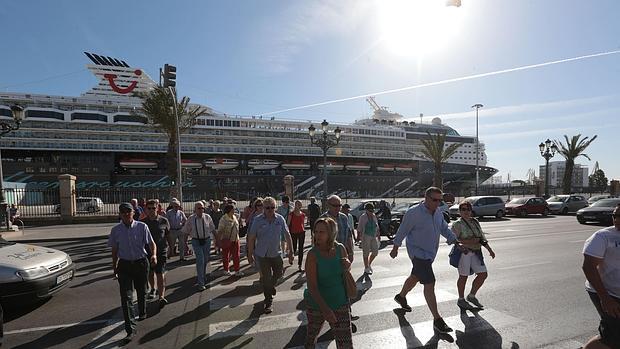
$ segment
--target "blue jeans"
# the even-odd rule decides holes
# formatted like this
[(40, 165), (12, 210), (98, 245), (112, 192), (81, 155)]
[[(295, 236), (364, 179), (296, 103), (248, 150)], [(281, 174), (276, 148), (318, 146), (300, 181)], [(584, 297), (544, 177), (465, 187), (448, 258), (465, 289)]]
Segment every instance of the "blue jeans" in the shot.
[(205, 245), (200, 245), (199, 240), (197, 239), (192, 239), (191, 241), (195, 256), (196, 260), (197, 282), (199, 286), (205, 286), (205, 277), (208, 261), (209, 263), (210, 251), (211, 239), (207, 237)]

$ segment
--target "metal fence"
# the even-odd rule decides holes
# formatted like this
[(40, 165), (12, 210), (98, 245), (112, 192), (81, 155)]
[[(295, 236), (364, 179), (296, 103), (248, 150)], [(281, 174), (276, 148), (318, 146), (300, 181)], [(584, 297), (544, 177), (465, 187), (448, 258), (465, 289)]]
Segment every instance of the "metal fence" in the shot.
[(6, 201), (9, 206), (15, 205), (18, 210), (21, 217), (48, 216), (59, 216), (58, 204), (60, 203), (59, 193), (58, 189), (35, 189), (13, 188), (4, 188), (3, 193)]

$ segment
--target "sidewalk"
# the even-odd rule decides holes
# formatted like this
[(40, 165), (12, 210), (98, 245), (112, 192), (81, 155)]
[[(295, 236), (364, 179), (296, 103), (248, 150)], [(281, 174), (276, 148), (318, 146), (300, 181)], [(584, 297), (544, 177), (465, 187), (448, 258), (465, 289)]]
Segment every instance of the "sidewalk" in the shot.
[(60, 225), (56, 225), (44, 227), (26, 227), (18, 232), (10, 231), (6, 232), (1, 230), (0, 234), (5, 239), (10, 241), (29, 242), (59, 240), (92, 239), (103, 239), (108, 237), (112, 227), (118, 223), (96, 223), (92, 224), (82, 224)]

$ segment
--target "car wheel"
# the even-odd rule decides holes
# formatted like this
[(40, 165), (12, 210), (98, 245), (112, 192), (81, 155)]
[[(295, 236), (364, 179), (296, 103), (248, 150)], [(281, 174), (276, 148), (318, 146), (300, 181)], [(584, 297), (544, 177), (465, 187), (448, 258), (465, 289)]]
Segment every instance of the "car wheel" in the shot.
[(495, 216), (496, 219), (501, 219), (503, 216), (504, 212), (502, 210), (498, 210)]
[(579, 219), (577, 219), (580, 224), (586, 224), (586, 221), (583, 219), (577, 218)]
[(93, 207), (89, 207), (88, 210), (89, 213), (94, 213), (95, 212), (95, 208)]
[(568, 208), (566, 207), (564, 208), (563, 208), (561, 212), (563, 215), (567, 215), (568, 213)]
[(549, 213), (549, 209), (545, 208), (542, 214), (543, 218), (544, 217), (548, 216), (550, 212)]
[(521, 217), (527, 217), (528, 214), (526, 210), (521, 210), (518, 212), (518, 216)]

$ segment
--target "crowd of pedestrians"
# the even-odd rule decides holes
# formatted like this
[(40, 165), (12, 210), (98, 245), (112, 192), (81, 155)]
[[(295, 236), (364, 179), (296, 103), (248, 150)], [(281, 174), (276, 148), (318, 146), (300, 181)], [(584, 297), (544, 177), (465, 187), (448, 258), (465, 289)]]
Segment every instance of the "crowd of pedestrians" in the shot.
[[(227, 276), (244, 277), (245, 273), (241, 270), (242, 238), (246, 238), (246, 256), (249, 264), (259, 273), (265, 314), (273, 313), (273, 301), (284, 273), (284, 258), (291, 266), (297, 256), (298, 272), (306, 275), (307, 287), (304, 293), (307, 322), (305, 348), (313, 348), (325, 321), (329, 323), (338, 348), (352, 348), (352, 331), (351, 300), (359, 296), (349, 271), (354, 260), (354, 241), (360, 241), (365, 277), (373, 274), (372, 264), (380, 249), (380, 229), (377, 214), (385, 214), (384, 207), (377, 210), (372, 203), (367, 203), (356, 224), (348, 206), (336, 194), (326, 198), (327, 210), (323, 213), (313, 197), (306, 210), (298, 199), (292, 203), (288, 196), (282, 196), (280, 207), (274, 197), (254, 198), (240, 211), (233, 199), (195, 202), (192, 214), (185, 214), (178, 200), (173, 198), (165, 212), (158, 200), (132, 200), (119, 206), (120, 223), (111, 230), (108, 243), (112, 249), (113, 269), (118, 279), (127, 340), (131, 340), (136, 334), (136, 320), (146, 319), (146, 299), (157, 300), (161, 309), (166, 305), (165, 288), (166, 262), (178, 254), (181, 262), (194, 253), (196, 268), (196, 289), (204, 292), (210, 279), (208, 265), (212, 253), (221, 254), (223, 274)], [(479, 222), (472, 216), (472, 205), (466, 201), (459, 205), (460, 218), (450, 226), (439, 209), (443, 193), (439, 188), (431, 187), (426, 190), (424, 200), (406, 212), (394, 239), (389, 256), (397, 258), (401, 244), (406, 240), (406, 250), (412, 265), (411, 271), (394, 300), (404, 311), (412, 311), (406, 296), (418, 283), (422, 284), (424, 297), (433, 318), (433, 330), (444, 335), (452, 331), (440, 315), (435, 294), (436, 279), (433, 268), (442, 235), (453, 247), (449, 256), (450, 262), (458, 271), (456, 286), (458, 293), (457, 306), (465, 310), (483, 310), (484, 306), (476, 296), (488, 276), (482, 250), (486, 249), (491, 258), (495, 258), (495, 252), (490, 246)], [(615, 225), (595, 233), (585, 242), (583, 270), (587, 279), (586, 290), (601, 318), (598, 335), (583, 348), (617, 348), (619, 343), (620, 309), (620, 205), (613, 213)], [(466, 283), (470, 275), (475, 275), (469, 293), (465, 296)], [(137, 292), (137, 317), (132, 302), (132, 292)], [(306, 246), (306, 226), (310, 227), (310, 245)], [(187, 243), (191, 237), (191, 250)]]

